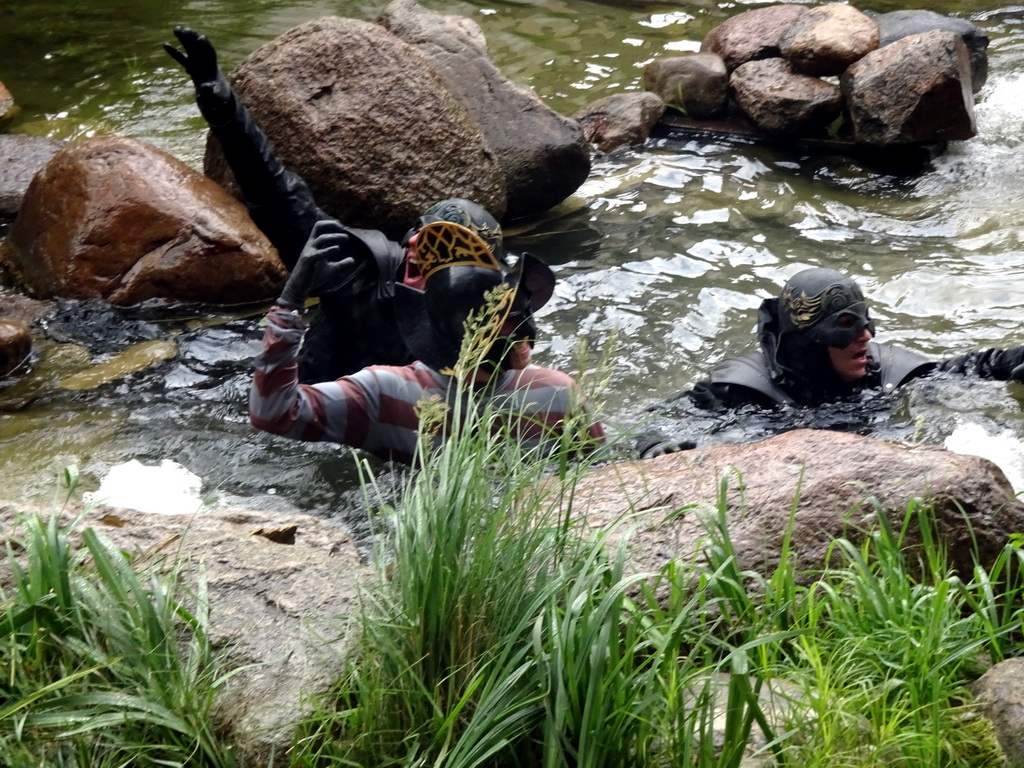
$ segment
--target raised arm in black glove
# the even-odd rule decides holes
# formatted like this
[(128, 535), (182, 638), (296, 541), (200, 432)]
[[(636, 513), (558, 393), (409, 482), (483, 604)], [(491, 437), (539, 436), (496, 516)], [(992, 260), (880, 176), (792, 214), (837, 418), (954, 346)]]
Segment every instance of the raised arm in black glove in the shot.
[(354, 275), (357, 268), (355, 259), (349, 254), (351, 238), (339, 221), (325, 218), (315, 224), (294, 268), (276, 304), (287, 309), (301, 309), (308, 297), (324, 295), (340, 288)]
[(183, 53), (168, 43), (164, 43), (163, 47), (171, 57), (183, 67), (192, 80), (195, 87), (197, 103), (205, 119), (213, 126), (225, 124), (233, 115), (235, 108), (233, 91), (218, 67), (216, 51), (213, 46), (205, 36), (187, 27), (177, 26), (172, 30), (184, 49)]

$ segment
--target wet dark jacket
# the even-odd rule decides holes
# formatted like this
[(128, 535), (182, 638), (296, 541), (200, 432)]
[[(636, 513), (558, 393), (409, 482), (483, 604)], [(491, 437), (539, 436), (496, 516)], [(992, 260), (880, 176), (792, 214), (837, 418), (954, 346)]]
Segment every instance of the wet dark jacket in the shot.
[[(394, 285), (404, 267), (404, 248), (377, 230), (346, 229), (352, 237), (350, 254), (358, 266), (353, 278), (341, 288), (323, 296), (305, 338), (299, 357), (300, 380), (307, 383), (333, 380), (373, 364), (404, 365), (413, 361), (399, 332), (393, 308)], [(318, 208), (306, 183), (280, 163), (269, 141), (233, 90), (227, 100), (199, 94), (199, 106), (222, 149), (241, 191), (251, 218), (276, 248), (284, 264), (292, 270), (316, 221), (333, 218)]]
[(937, 361), (898, 346), (869, 342), (867, 374), (856, 382), (844, 382), (835, 375), (826, 357), (816, 361), (805, 370), (816, 372), (813, 379), (809, 373), (802, 374), (778, 362), (779, 340), (773, 302), (765, 301), (759, 315), (759, 350), (725, 360), (714, 367), (708, 377), (677, 397), (688, 396), (700, 407), (712, 410), (723, 410), (751, 404), (769, 408), (784, 404), (815, 405), (869, 390), (892, 391), (909, 381), (940, 371), (1000, 380), (1021, 378), (1024, 372), (1015, 370), (1024, 363), (1024, 346), (1006, 350), (991, 348)]

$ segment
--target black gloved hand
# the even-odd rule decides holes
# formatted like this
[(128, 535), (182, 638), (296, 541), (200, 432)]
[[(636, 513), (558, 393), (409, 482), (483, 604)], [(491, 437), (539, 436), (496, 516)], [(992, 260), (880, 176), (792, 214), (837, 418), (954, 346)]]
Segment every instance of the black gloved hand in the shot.
[(635, 441), (640, 460), (696, 448), (696, 442), (691, 440), (668, 440), (660, 435), (642, 435)]
[(172, 31), (184, 48), (184, 52), (179, 51), (169, 43), (164, 43), (163, 47), (176, 62), (183, 67), (197, 88), (205, 83), (220, 79), (222, 76), (219, 69), (215, 50), (207, 38), (189, 27), (177, 26)]
[(308, 296), (318, 296), (336, 290), (345, 284), (355, 271), (355, 260), (350, 256), (345, 256), (350, 240), (341, 223), (333, 219), (323, 219), (315, 224), (290, 276), (277, 302), (278, 306), (290, 309), (298, 309), (303, 307)]
[(205, 36), (188, 27), (176, 26), (173, 32), (184, 48), (184, 53), (168, 43), (163, 44), (164, 49), (178, 64), (182, 66), (193, 81), (196, 93), (197, 102), (204, 117), (213, 125), (221, 125), (229, 119), (234, 110), (231, 88), (219, 69), (216, 52), (213, 46)]

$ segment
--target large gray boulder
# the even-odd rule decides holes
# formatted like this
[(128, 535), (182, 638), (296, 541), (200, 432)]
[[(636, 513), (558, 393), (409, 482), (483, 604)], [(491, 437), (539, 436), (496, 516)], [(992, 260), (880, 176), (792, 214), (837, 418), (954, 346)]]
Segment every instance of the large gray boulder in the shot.
[(938, 29), (952, 32), (960, 36), (968, 49), (972, 75), (972, 91), (977, 94), (986, 83), (988, 72), (987, 50), (989, 43), (989, 39), (982, 29), (968, 20), (944, 15), (928, 10), (901, 10), (872, 16), (879, 29), (880, 35), (879, 47), (888, 45), (911, 35)]
[[(597, 529), (622, 521), (622, 529), (631, 529), (631, 565), (638, 571), (656, 571), (672, 559), (703, 561), (706, 532), (702, 517), (716, 514), (722, 478), (728, 481), (725, 516), (740, 569), (770, 575), (779, 562), (780, 545), (790, 528), (793, 571), (810, 579), (827, 561), (832, 542), (843, 535), (857, 542), (876, 525), (876, 506), (897, 531), (901, 528), (911, 500), (918, 499), (934, 506), (935, 535), (948, 547), (950, 566), (966, 576), (973, 574), (975, 545), (981, 567), (990, 567), (1013, 532), (1024, 532), (1024, 505), (996, 465), (978, 457), (951, 453), (936, 447), (906, 444), (823, 430), (796, 430), (753, 444), (712, 446), (599, 469), (581, 481), (573, 497), (573, 513)], [(905, 542), (911, 548), (920, 543), (917, 527), (912, 523)]]
[(468, 18), (443, 14), (423, 8), (414, 0), (392, 0), (376, 20), (396, 36), (422, 53), (444, 82), (448, 90), (476, 121), (487, 144), (494, 153), (505, 175), (508, 217), (512, 218), (541, 212), (554, 206), (573, 193), (587, 178), (590, 168), (589, 148), (579, 125), (548, 107), (532, 89), (510, 82), (490, 60), (484, 36), (478, 25)]
[(959, 35), (945, 30), (935, 30), (903, 38), (868, 54), (847, 69), (840, 81), (852, 123), (855, 142), (879, 146), (936, 142), (967, 139), (975, 135), (976, 128), (968, 51)]
[(244, 207), (218, 185), (175, 158), (146, 143), (124, 137), (99, 137), (63, 146), (33, 178), (0, 252), (0, 257), (27, 293), (38, 298), (64, 297), (104, 298), (115, 304), (132, 305), (151, 299), (234, 305), (265, 300), (278, 294), (287, 274), (270, 242), (253, 224)]
[[(416, 49), (378, 25), (353, 19), (327, 17), (303, 23), (252, 52), (231, 74), (232, 83), (273, 144), (282, 162), (307, 182), (321, 208), (350, 225), (381, 229), (399, 239), (431, 203), (450, 197), (464, 197), (478, 202), (500, 219), (506, 212), (506, 176), (477, 122), (449, 89), (424, 56)], [(214, 139), (207, 144), (206, 173), (223, 184), (229, 184), (230, 173)]]

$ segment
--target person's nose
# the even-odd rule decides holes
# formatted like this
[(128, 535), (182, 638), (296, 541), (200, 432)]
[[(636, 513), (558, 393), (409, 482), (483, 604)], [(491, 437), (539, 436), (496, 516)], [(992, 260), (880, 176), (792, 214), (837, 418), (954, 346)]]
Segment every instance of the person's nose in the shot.
[(866, 327), (862, 328), (857, 338), (857, 341), (865, 342), (870, 341), (873, 337), (872, 332)]

